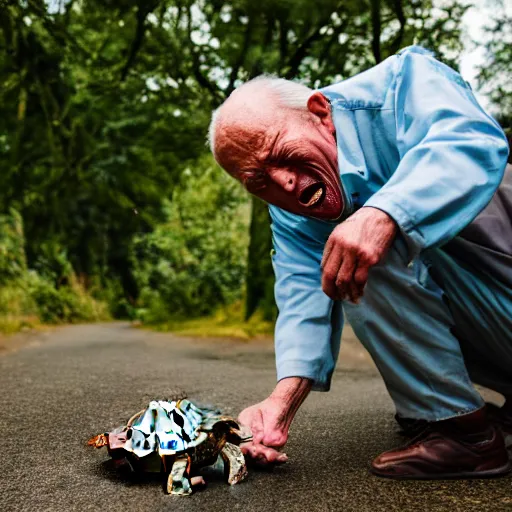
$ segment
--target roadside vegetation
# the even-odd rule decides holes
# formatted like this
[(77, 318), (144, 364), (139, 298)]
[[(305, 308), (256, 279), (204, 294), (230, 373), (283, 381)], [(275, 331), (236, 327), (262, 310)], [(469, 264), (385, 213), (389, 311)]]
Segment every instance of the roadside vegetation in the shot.
[(97, 321), (110, 318), (106, 303), (93, 297), (91, 291), (86, 291), (74, 272), (66, 257), (66, 253), (57, 247), (49, 248), (35, 262), (35, 266), (38, 270), (28, 268), (25, 251), (25, 241), (21, 216), (12, 209), (8, 214), (0, 216), (0, 332), (11, 333), (25, 328), (32, 328), (42, 323), (53, 324)]

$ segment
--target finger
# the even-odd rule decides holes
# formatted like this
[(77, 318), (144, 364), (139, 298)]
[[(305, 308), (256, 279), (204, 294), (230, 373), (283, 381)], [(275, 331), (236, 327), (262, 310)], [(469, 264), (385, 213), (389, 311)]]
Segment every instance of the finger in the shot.
[(334, 245), (331, 238), (329, 238), (326, 243), (324, 247), (323, 257), (322, 258), (321, 265), (321, 269), (323, 269), (329, 258), (331, 252)]
[(350, 290), (350, 285), (353, 279), (354, 272), (356, 268), (357, 259), (354, 252), (346, 252), (336, 278), (336, 283), (337, 294), (338, 298), (343, 299), (349, 298)]
[(251, 422), (251, 430), (253, 437), (253, 443), (258, 444), (262, 442), (264, 435), (263, 416), (261, 410), (262, 409), (258, 409), (254, 415)]
[(288, 459), (287, 455), (276, 450), (272, 448), (259, 444), (247, 443), (245, 446), (241, 445), (242, 452), (252, 460), (262, 465), (273, 464), (285, 463)]
[(363, 294), (364, 289), (365, 285), (365, 282), (359, 283), (356, 279), (356, 274), (357, 276), (360, 268), (361, 262), (359, 259), (356, 263), (355, 269), (351, 280), (348, 287), (348, 300), (354, 304), (358, 304)]
[(343, 248), (337, 245), (335, 245), (330, 253), (329, 257), (324, 266), (322, 274), (322, 289), (331, 299), (336, 300), (337, 296), (337, 292), (336, 281), (341, 264), (342, 266), (343, 254)]
[(249, 442), (245, 443), (241, 443), (239, 446), (244, 456), (250, 457), (252, 456), (251, 454), (252, 446), (253, 446), (252, 442)]
[(263, 455), (267, 463), (272, 464), (276, 464), (283, 463), (287, 462), (288, 458), (286, 453), (280, 452), (279, 451), (269, 447), (265, 447), (262, 451), (262, 455)]
[(355, 283), (354, 279), (352, 279), (348, 287), (348, 300), (354, 304), (358, 304), (362, 295), (362, 289)]
[(369, 271), (369, 266), (359, 266), (354, 273), (353, 281), (357, 292), (358, 299), (360, 299), (363, 295), (366, 284), (368, 279)]

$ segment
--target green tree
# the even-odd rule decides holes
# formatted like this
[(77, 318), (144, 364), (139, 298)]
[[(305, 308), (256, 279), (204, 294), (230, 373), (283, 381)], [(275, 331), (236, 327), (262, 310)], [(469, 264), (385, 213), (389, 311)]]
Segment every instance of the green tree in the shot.
[[(98, 283), (113, 290), (120, 289), (133, 305), (139, 296), (140, 270), (132, 256), (133, 243), (156, 231), (159, 239), (176, 235), (169, 227), (168, 201), (178, 204), (175, 187), (181, 187), (184, 169), (209, 169), (203, 158), (207, 151), (204, 140), (211, 109), (219, 105), (240, 82), (267, 71), (315, 87), (352, 76), (396, 52), (399, 48), (415, 42), (437, 49), (452, 64), (460, 49), (459, 22), (464, 10), (457, 0), (446, 0), (441, 7), (434, 7), (432, 0), (367, 0), (317, 0), (264, 0), (257, 3), (247, 0), (74, 0), (52, 1), (36, 0), (0, 1), (0, 214), (15, 208), (24, 220), (28, 266), (51, 269), (62, 277), (67, 260), (83, 284)], [(268, 317), (273, 317), (269, 222), (266, 207), (253, 199), (247, 267), (247, 317), (262, 305)], [(203, 181), (200, 172), (193, 174), (194, 185), (216, 195), (216, 182)], [(223, 254), (222, 241), (217, 238), (209, 250)], [(181, 242), (190, 243), (187, 233)]]
[[(506, 11), (504, 2), (496, 0), (494, 14), (486, 27), (487, 41), (485, 45), (486, 51), (486, 60), (479, 73), (479, 87), (483, 93), (487, 94), (496, 112), (496, 116), (503, 127), (510, 141), (512, 140), (512, 17)], [(512, 154), (509, 159), (512, 163)]]
[(247, 220), (249, 212), (240, 187), (215, 165), (211, 156), (207, 154), (195, 169), (185, 169), (169, 203), (166, 207), (166, 222), (158, 226), (153, 232), (135, 238), (133, 253), (135, 272), (141, 291), (140, 304), (144, 310), (143, 319), (150, 322), (164, 322), (171, 317), (191, 317), (211, 314), (218, 305), (226, 305), (241, 298), (248, 241)]

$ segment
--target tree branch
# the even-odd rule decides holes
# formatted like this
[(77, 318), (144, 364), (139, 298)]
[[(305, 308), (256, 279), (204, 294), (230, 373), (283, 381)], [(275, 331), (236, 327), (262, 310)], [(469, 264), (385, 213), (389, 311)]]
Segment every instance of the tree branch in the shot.
[(243, 45), (239, 55), (234, 64), (230, 75), (229, 84), (226, 91), (226, 97), (232, 92), (234, 88), (234, 84), (237, 78), (240, 67), (241, 68), (245, 61), (251, 42), (254, 25), (254, 17), (250, 16), (247, 28), (244, 37)]
[(137, 7), (136, 20), (137, 18), (137, 24), (135, 36), (131, 46), (128, 58), (121, 72), (121, 83), (126, 80), (128, 73), (134, 62), (143, 42), (145, 31), (145, 24), (147, 17), (152, 11), (156, 9), (159, 3), (159, 0), (145, 1), (143, 0)]
[(393, 0), (394, 7), (400, 26), (399, 30), (392, 43), (391, 44), (390, 49), (391, 55), (395, 54), (400, 48), (402, 43), (405, 30), (406, 20), (402, 4), (402, 0)]
[(282, 15), (278, 18), (279, 22), (279, 51), (280, 55), (279, 64), (279, 69), (282, 69), (286, 60), (288, 56), (288, 32), (287, 17)]
[(201, 71), (199, 57), (194, 48), (194, 44), (191, 37), (192, 29), (192, 22), (191, 5), (188, 8), (187, 32), (190, 45), (190, 49), (192, 57), (192, 69), (195, 77), (200, 86), (206, 89), (211, 93), (215, 103), (221, 101), (225, 96), (222, 90), (215, 83), (210, 81)]
[(376, 64), (382, 61), (380, 41), (381, 31), (380, 3), (380, 0), (371, 0), (371, 10), (372, 32), (372, 49)]
[(259, 75), (264, 71), (262, 63), (263, 63), (263, 56), (264, 52), (268, 50), (272, 43), (275, 19), (272, 15), (267, 21), (267, 27), (264, 38), (262, 46), (263, 52), (259, 58), (255, 62), (252, 67), (249, 76), (250, 80), (251, 79)]
[(344, 32), (347, 27), (349, 19), (345, 18), (339, 26), (335, 28), (333, 34), (324, 46), (323, 50), (318, 59), (319, 65), (322, 65), (327, 58), (330, 50), (332, 46), (336, 41), (340, 34)]
[(299, 67), (306, 55), (312, 44), (321, 37), (321, 29), (328, 24), (329, 20), (329, 16), (320, 21), (318, 27), (305, 38), (299, 46), (293, 55), (290, 59), (287, 66), (288, 68), (285, 74), (285, 78), (290, 79), (296, 76), (298, 72)]

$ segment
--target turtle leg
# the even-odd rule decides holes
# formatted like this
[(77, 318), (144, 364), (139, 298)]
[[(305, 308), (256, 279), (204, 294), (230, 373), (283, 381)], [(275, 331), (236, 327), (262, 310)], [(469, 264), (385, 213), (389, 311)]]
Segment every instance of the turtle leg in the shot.
[(227, 481), (231, 486), (245, 479), (248, 475), (244, 456), (239, 446), (226, 442), (221, 452), (221, 456), (224, 462), (224, 470)]
[(190, 475), (191, 457), (186, 455), (175, 458), (167, 480), (167, 491), (169, 494), (180, 495), (188, 495), (192, 493), (192, 487), (190, 479)]

